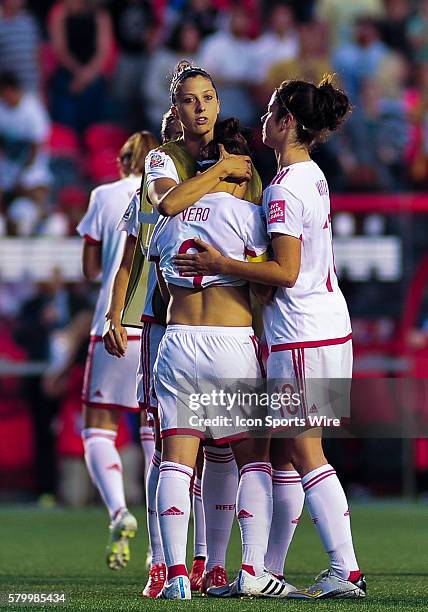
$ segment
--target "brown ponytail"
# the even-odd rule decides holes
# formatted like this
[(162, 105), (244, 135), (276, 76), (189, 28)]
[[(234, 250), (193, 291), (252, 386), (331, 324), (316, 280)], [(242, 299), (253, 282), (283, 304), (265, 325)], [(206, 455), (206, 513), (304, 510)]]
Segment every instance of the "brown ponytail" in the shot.
[(332, 75), (326, 75), (318, 86), (308, 82), (296, 80), (284, 81), (276, 91), (276, 100), (278, 105), (277, 120), (289, 114), (293, 116), (296, 122), (296, 138), (298, 143), (309, 148), (319, 142), (324, 140), (333, 132), (339, 128), (348, 114), (351, 108), (350, 102), (346, 93), (332, 85)]
[(131, 174), (139, 175), (143, 173), (145, 158), (149, 151), (159, 146), (159, 143), (152, 133), (147, 131), (133, 133), (121, 148), (119, 156), (123, 171), (128, 176)]

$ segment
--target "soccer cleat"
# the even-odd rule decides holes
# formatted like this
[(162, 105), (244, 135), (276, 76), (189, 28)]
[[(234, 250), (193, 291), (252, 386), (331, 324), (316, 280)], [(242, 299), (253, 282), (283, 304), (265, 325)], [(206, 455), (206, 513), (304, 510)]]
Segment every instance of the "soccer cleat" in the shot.
[(201, 591), (202, 578), (204, 573), (205, 563), (205, 558), (195, 558), (193, 562), (192, 568), (189, 576), (191, 588), (192, 591)]
[(265, 570), (260, 576), (254, 576), (242, 569), (241, 569), (235, 581), (224, 587), (212, 587), (207, 590), (208, 595), (214, 597), (240, 597), (244, 596), (255, 597), (278, 598), (285, 598), (292, 591), (296, 588)]
[(148, 598), (157, 598), (165, 584), (166, 580), (166, 565), (163, 563), (159, 564), (156, 564), (151, 567), (149, 571), (149, 575), (147, 583), (142, 593), (142, 596)]
[(169, 581), (165, 583), (161, 591), (156, 598), (163, 599), (191, 599), (191, 594), (190, 581), (187, 576), (176, 576)]
[(109, 568), (113, 570), (118, 570), (126, 566), (130, 559), (129, 539), (134, 538), (138, 528), (137, 519), (126, 509), (121, 510), (110, 524), (109, 529), (109, 541), (106, 550), (106, 561)]
[(211, 570), (204, 572), (202, 579), (201, 589), (200, 589), (202, 593), (207, 593), (208, 589), (214, 587), (225, 587), (229, 588), (229, 584), (227, 574), (225, 568), (220, 565), (215, 565)]
[(325, 570), (316, 577), (314, 584), (307, 588), (293, 591), (288, 596), (289, 598), (300, 599), (354, 598), (366, 596), (366, 582), (363, 574), (354, 582), (340, 578), (331, 572), (331, 570)]

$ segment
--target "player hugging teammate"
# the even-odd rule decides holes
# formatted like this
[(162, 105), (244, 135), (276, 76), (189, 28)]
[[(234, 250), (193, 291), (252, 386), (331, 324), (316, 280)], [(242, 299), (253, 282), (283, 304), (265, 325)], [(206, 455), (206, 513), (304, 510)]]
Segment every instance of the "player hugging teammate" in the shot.
[[(153, 461), (157, 472), (148, 487), (149, 529), (158, 567), (166, 567), (167, 577), (154, 573), (146, 595), (172, 599), (190, 599), (191, 587), (185, 563), (190, 503), (189, 491), (201, 437), (211, 436), (217, 444), (206, 447), (202, 494), (205, 513), (206, 557), (202, 588), (210, 596), (229, 597), (242, 595), (289, 598), (364, 597), (365, 583), (354, 553), (347, 500), (334, 470), (324, 457), (320, 429), (295, 430), (292, 437), (270, 441), (268, 436), (253, 437), (244, 429), (226, 432), (187, 423), (185, 398), (228, 379), (260, 379), (259, 348), (252, 328), (249, 283), (264, 305), (263, 319), (269, 354), (267, 365), (268, 386), (279, 380), (290, 381), (301, 397), (301, 418), (319, 401), (310, 379), (352, 378), (352, 350), (349, 314), (335, 275), (332, 250), (329, 193), (324, 174), (310, 158), (311, 146), (338, 128), (350, 108), (346, 95), (326, 80), (318, 86), (302, 81), (285, 82), (273, 94), (263, 121), (263, 142), (276, 151), (279, 172), (265, 191), (260, 208), (260, 181), (252, 164), (247, 143), (235, 119), (218, 123), (219, 102), (214, 82), (204, 70), (180, 62), (171, 84), (171, 113), (182, 125), (183, 137), (148, 153), (140, 210), (133, 231), (144, 254), (149, 277), (148, 286), (156, 286), (156, 274), (166, 310), (166, 333), (144, 341), (151, 354), (141, 360), (150, 368), (155, 354), (154, 381), (148, 382), (153, 416), (157, 424), (158, 442)], [(330, 562), (330, 568), (319, 575), (311, 587), (299, 590), (286, 582), (283, 573), (285, 559), (305, 500)], [(242, 540), (242, 567), (236, 579), (229, 585), (224, 567), (235, 502)], [(162, 302), (152, 291), (147, 290), (143, 318), (161, 316)], [(134, 278), (125, 308), (125, 319), (138, 295), (138, 278)], [(110, 329), (112, 347), (117, 350), (121, 342)], [(237, 491), (235, 460), (240, 472)], [(202, 158), (211, 162), (198, 167), (197, 161)], [(263, 257), (270, 246), (270, 261)], [(230, 447), (216, 446), (229, 441)]]

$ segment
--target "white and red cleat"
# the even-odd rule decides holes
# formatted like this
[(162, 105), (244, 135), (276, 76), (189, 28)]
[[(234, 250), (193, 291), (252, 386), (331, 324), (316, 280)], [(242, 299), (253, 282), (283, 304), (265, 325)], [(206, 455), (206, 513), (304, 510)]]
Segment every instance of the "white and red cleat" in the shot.
[(225, 568), (219, 565), (215, 565), (210, 571), (204, 572), (202, 579), (201, 590), (202, 593), (206, 593), (208, 588), (215, 587), (222, 587), (227, 586), (229, 582), (227, 574)]
[(201, 589), (202, 579), (205, 567), (205, 559), (201, 559), (195, 558), (193, 562), (192, 568), (189, 577), (190, 581), (191, 591), (200, 591)]
[(151, 567), (149, 571), (149, 575), (147, 583), (142, 593), (142, 597), (153, 598), (157, 598), (163, 588), (166, 581), (166, 565), (162, 563), (160, 564), (156, 564)]

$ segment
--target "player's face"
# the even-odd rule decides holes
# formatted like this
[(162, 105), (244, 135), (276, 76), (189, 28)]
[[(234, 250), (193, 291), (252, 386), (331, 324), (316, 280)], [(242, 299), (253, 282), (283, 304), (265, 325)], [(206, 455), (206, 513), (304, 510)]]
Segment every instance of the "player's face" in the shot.
[(213, 130), (219, 111), (219, 102), (215, 91), (210, 80), (202, 76), (195, 76), (197, 77), (187, 78), (183, 83), (179, 85), (176, 95), (176, 102), (175, 106), (176, 112), (185, 132), (193, 135), (202, 137)]
[(266, 113), (261, 118), (263, 126), (262, 129), (262, 135), (263, 143), (271, 148), (275, 149), (282, 143), (281, 124), (276, 120), (278, 107), (276, 100), (276, 92), (274, 92), (271, 97)]

